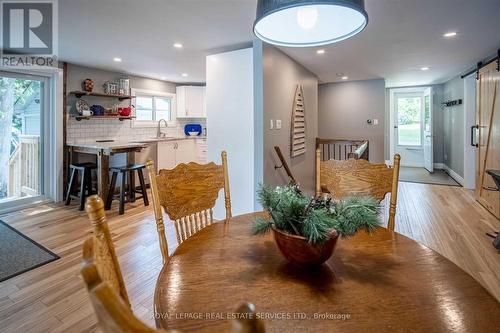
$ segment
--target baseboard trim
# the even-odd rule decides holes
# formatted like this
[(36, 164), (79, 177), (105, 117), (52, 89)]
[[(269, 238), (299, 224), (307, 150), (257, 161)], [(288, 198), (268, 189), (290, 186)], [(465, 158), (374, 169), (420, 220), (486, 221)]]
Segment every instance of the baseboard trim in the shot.
[(443, 170), (445, 170), (449, 175), (452, 178), (462, 186), (464, 186), (464, 181), (463, 177), (462, 177), (448, 166), (444, 164), (443, 165)]
[(410, 164), (412, 163), (408, 164), (407, 163), (399, 165), (402, 167), (407, 167), (420, 168), (424, 168), (424, 165), (420, 164)]

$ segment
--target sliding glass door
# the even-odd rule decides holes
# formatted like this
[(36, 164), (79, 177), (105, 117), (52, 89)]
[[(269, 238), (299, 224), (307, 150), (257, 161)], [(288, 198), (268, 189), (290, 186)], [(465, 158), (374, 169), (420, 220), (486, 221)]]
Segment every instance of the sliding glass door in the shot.
[(43, 197), (44, 192), (43, 167), (44, 145), (43, 135), (44, 121), (45, 78), (29, 75), (18, 74), (0, 71), (0, 210), (16, 205), (33, 202)]

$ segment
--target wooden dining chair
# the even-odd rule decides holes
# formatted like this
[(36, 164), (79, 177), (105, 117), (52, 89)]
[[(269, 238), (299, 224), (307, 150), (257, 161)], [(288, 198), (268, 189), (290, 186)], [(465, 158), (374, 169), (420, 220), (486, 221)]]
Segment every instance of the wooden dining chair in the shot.
[(150, 182), (152, 192), (153, 204), (159, 238), (160, 247), (164, 263), (168, 262), (168, 246), (166, 238), (161, 206), (173, 222), (175, 227), (178, 244), (180, 244), (195, 233), (214, 222), (212, 210), (218, 197), (219, 190), (224, 188), (225, 210), (226, 220), (232, 216), (227, 163), (227, 155), (224, 150), (221, 154), (222, 166), (214, 163), (202, 164), (191, 162), (187, 164), (179, 164), (172, 170), (162, 169), (156, 174), (153, 161), (149, 160), (146, 164), (149, 172)]
[(114, 245), (110, 233), (104, 210), (104, 202), (99, 196), (93, 195), (87, 199), (85, 208), (93, 228), (93, 235), (84, 242), (83, 249), (83, 258), (84, 262), (91, 262), (96, 268), (100, 277), (120, 296), (124, 303), (131, 307), (120, 267), (116, 254)]
[[(104, 333), (146, 333), (165, 332), (174, 333), (180, 331), (174, 330), (159, 330), (148, 327), (133, 314), (109, 230), (104, 211), (104, 201), (95, 195), (88, 198), (86, 204), (86, 209), (93, 228), (93, 236), (84, 241), (83, 250), (83, 266), (81, 270), (81, 274), (88, 290), (90, 299), (100, 326)], [(247, 303), (240, 306), (236, 311), (240, 319), (233, 321), (231, 333), (265, 333), (264, 323), (256, 317), (254, 304)]]
[(328, 193), (337, 200), (353, 194), (370, 195), (379, 201), (383, 201), (387, 193), (391, 193), (389, 212), (388, 227), (391, 231), (395, 229), (395, 220), (399, 177), (400, 161), (400, 155), (395, 153), (394, 158), (393, 166), (389, 167), (385, 164), (374, 164), (362, 159), (333, 160), (321, 161), (321, 152), (318, 148), (316, 151), (316, 196), (320, 196), (324, 193)]

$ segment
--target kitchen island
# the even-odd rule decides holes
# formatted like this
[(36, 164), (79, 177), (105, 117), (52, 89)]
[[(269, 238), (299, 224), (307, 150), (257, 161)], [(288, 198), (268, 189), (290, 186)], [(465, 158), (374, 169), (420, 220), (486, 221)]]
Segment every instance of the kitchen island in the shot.
[[(147, 143), (137, 142), (116, 142), (112, 140), (97, 140), (97, 141), (85, 143), (67, 143), (68, 151), (68, 165), (75, 161), (76, 154), (81, 153), (93, 155), (97, 156), (97, 188), (99, 196), (104, 199), (106, 198), (109, 190), (109, 158), (111, 155), (125, 153), (127, 156), (126, 160), (129, 165), (135, 163), (135, 153), (140, 151), (147, 146)], [(129, 198), (132, 202), (134, 199), (134, 194), (132, 191)], [(133, 178), (131, 186), (134, 186), (134, 180)]]
[[(171, 168), (180, 163), (197, 162), (202, 163), (206, 163), (206, 146), (204, 136), (197, 136), (193, 137), (168, 137), (136, 139), (130, 142), (124, 141), (117, 141), (109, 139), (100, 139), (89, 141), (67, 142), (68, 164), (77, 161), (77, 154), (84, 154), (95, 155), (97, 160), (98, 195), (102, 198), (106, 198), (108, 193), (109, 181), (110, 156), (118, 154), (126, 154), (126, 163), (130, 165), (136, 163), (136, 154), (144, 150), (146, 153), (148, 146), (154, 146), (155, 154), (147, 158), (155, 160), (156, 169), (165, 168)], [(137, 163), (145, 163), (145, 157), (142, 156)], [(132, 193), (129, 199), (134, 202), (134, 194)], [(131, 186), (135, 186), (135, 178), (133, 177)]]

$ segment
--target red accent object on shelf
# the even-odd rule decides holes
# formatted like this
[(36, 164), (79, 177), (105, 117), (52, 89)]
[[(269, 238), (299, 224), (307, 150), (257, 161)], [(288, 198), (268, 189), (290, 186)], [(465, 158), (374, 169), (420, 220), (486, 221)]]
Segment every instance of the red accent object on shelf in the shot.
[(131, 109), (132, 111), (131, 107), (122, 107), (118, 109), (118, 114), (119, 112), (120, 116), (125, 116), (125, 117), (130, 115), (131, 113)]

